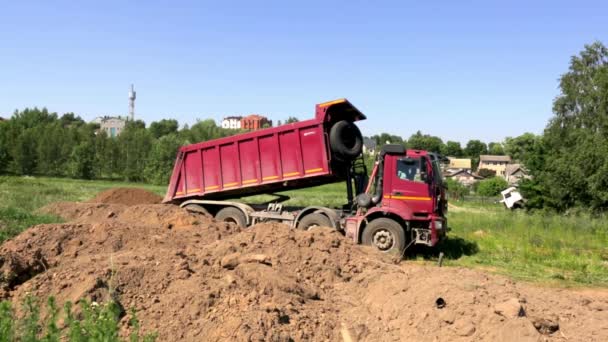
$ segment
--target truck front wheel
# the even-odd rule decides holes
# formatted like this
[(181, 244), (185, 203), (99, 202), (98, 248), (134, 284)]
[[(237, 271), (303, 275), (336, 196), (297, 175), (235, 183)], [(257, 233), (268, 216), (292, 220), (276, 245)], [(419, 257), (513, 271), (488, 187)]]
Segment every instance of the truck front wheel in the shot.
[(309, 230), (313, 228), (322, 226), (325, 227), (332, 227), (332, 224), (330, 220), (327, 216), (320, 213), (312, 213), (303, 217), (297, 224), (297, 228), (303, 230)]
[(247, 220), (246, 216), (243, 211), (237, 208), (233, 207), (226, 207), (216, 212), (215, 219), (219, 221), (236, 223), (239, 227), (245, 228), (247, 225)]
[(405, 234), (403, 229), (399, 223), (394, 220), (387, 218), (377, 218), (369, 223), (365, 228), (363, 232), (362, 240), (362, 244), (371, 246), (382, 252), (387, 252), (392, 251), (401, 252), (405, 246)]

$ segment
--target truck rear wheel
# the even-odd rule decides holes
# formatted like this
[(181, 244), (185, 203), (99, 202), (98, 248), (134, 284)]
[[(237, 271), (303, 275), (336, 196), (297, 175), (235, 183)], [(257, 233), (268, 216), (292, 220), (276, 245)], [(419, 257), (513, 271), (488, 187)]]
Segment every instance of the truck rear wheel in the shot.
[(312, 213), (305, 216), (299, 221), (297, 225), (297, 229), (304, 230), (308, 230), (313, 229), (320, 226), (327, 227), (332, 227), (332, 224), (330, 220), (326, 215), (319, 213)]
[(184, 207), (187, 211), (199, 213), (209, 216), (211, 216), (207, 209), (202, 206), (203, 205), (195, 204), (189, 204)]
[(233, 207), (226, 207), (216, 212), (215, 219), (219, 221), (236, 223), (239, 227), (245, 228), (247, 225), (247, 218), (245, 214), (240, 209)]
[(360, 131), (354, 123), (343, 120), (333, 125), (330, 131), (330, 146), (333, 152), (337, 154), (342, 160), (352, 160), (361, 154), (363, 145), (363, 139)]
[(387, 218), (377, 218), (369, 223), (365, 228), (363, 232), (362, 240), (362, 244), (371, 246), (382, 252), (388, 252), (392, 251), (401, 252), (405, 246), (405, 233), (401, 225), (394, 220)]

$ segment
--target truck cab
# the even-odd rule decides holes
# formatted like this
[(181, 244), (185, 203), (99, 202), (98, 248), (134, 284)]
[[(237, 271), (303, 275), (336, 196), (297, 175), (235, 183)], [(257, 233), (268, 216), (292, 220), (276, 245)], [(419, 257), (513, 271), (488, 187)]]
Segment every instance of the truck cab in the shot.
[(357, 242), (372, 246), (381, 251), (402, 250), (413, 244), (434, 246), (444, 237), (447, 230), (445, 188), (439, 164), (439, 157), (426, 151), (416, 150), (406, 150), (402, 145), (386, 145), (379, 154), (374, 166), (366, 191), (356, 197), (358, 208), (355, 215), (346, 219), (346, 235)]

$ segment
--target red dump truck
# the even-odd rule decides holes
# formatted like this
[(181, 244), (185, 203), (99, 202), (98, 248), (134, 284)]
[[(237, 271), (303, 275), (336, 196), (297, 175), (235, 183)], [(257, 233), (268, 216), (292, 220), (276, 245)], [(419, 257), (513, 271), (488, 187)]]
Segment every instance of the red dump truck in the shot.
[[(333, 227), (342, 231), (356, 242), (371, 245), (382, 251), (396, 250), (401, 251), (411, 244), (433, 246), (444, 237), (447, 229), (445, 189), (439, 165), (439, 158), (434, 154), (418, 150), (406, 150), (402, 145), (387, 145), (378, 153), (370, 178), (363, 162), (362, 152), (363, 138), (354, 122), (367, 118), (345, 98), (316, 105), (316, 113), (313, 119), (185, 146), (179, 149), (164, 203), (177, 203), (190, 210), (203, 212), (223, 221), (232, 222), (245, 227), (261, 222), (278, 221), (299, 229), (308, 229), (318, 226)], [(347, 202), (342, 209), (313, 206), (302, 208), (284, 208), (279, 200), (263, 206), (245, 203), (235, 200), (248, 195), (271, 194), (292, 189), (306, 188), (346, 180)], [(281, 201), (288, 198), (278, 195)]]

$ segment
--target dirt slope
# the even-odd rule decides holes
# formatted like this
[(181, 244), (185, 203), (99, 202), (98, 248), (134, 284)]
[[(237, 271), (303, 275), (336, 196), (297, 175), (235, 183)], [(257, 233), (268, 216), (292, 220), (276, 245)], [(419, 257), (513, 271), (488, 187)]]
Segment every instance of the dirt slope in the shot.
[(161, 203), (162, 197), (145, 190), (136, 188), (113, 188), (100, 193), (87, 202), (96, 203), (106, 203), (130, 205), (143, 204), (156, 204)]
[[(62, 215), (71, 222), (63, 224), (34, 226), (0, 247), (0, 281), (4, 297), (17, 301), (29, 292), (42, 297), (54, 294), (60, 302), (85, 298), (102, 302), (113, 296), (124, 308), (136, 307), (144, 331), (158, 331), (160, 341), (184, 340), (189, 341), (327, 341), (608, 341), (608, 294), (604, 291), (577, 291), (538, 287), (468, 269), (413, 265), (407, 262), (396, 264), (388, 257), (352, 244), (336, 232), (324, 228), (309, 232), (297, 231), (280, 224), (261, 224), (243, 231), (235, 226), (216, 222), (207, 217), (168, 205), (143, 204), (128, 206), (110, 203), (59, 203), (45, 207), (45, 211)], [(436, 305), (439, 297), (446, 305)], [(123, 321), (125, 333), (129, 329)]]

